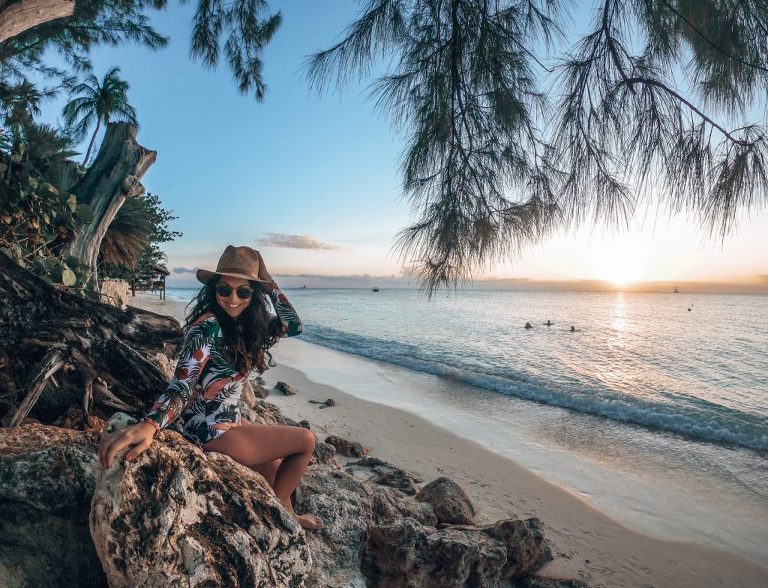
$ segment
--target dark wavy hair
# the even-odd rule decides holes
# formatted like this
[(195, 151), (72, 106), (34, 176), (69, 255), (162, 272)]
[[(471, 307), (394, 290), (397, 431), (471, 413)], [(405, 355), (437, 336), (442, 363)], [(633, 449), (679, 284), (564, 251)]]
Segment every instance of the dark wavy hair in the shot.
[(216, 300), (216, 288), (221, 276), (214, 274), (203, 286), (197, 296), (188, 306), (192, 306), (186, 317), (185, 330), (191, 326), (199, 317), (208, 312), (212, 312), (216, 316), (222, 331), (225, 350), (233, 357), (235, 369), (245, 377), (254, 369), (261, 373), (274, 365), (269, 349), (278, 341), (283, 331), (281, 320), (269, 312), (269, 296), (257, 282), (249, 281), (249, 286), (254, 289), (248, 307), (236, 318), (230, 317), (219, 305)]

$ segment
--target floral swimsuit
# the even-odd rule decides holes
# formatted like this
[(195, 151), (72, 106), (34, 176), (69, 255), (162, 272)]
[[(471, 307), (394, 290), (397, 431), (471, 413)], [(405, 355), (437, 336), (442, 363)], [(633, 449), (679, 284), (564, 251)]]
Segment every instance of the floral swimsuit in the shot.
[[(241, 423), (239, 403), (244, 377), (235, 370), (225, 356), (221, 328), (213, 313), (209, 312), (199, 317), (187, 330), (173, 379), (166, 390), (153, 405), (143, 420), (152, 423), (158, 431), (167, 427), (172, 428), (200, 447)], [(293, 307), (274, 281), (270, 296), (276, 313), (283, 325), (284, 336), (294, 336), (302, 333), (302, 324)]]

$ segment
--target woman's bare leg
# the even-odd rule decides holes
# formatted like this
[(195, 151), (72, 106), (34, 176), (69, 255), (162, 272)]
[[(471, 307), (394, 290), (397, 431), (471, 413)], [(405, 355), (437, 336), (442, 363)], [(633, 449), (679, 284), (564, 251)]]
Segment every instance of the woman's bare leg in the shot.
[[(298, 485), (312, 456), (315, 444), (314, 434), (306, 429), (288, 426), (244, 424), (230, 430), (203, 446), (204, 450), (226, 454), (245, 466), (255, 469), (265, 463), (283, 459), (275, 472), (273, 488), (277, 497), (289, 511), (294, 512), (289, 497)], [(323, 521), (312, 515), (296, 515), (300, 525), (309, 528), (320, 528)]]
[(253, 466), (250, 468), (261, 474), (266, 479), (270, 486), (274, 488), (276, 473), (282, 462), (282, 458), (278, 458), (264, 463)]

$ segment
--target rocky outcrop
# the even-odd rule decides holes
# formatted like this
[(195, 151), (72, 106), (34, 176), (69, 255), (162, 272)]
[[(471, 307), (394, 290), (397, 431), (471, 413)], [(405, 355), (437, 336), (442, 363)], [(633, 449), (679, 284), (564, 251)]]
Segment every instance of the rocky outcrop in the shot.
[(335, 447), (336, 451), (348, 457), (363, 457), (367, 455), (369, 450), (367, 447), (360, 443), (347, 440), (337, 436), (330, 436), (325, 439), (325, 442)]
[(474, 507), (465, 492), (454, 482), (448, 478), (441, 477), (426, 485), (416, 496), (417, 501), (431, 503), (440, 524), (471, 525), (476, 522), (476, 515)]
[(367, 457), (359, 461), (346, 463), (347, 468), (364, 476), (369, 475), (368, 479), (377, 484), (390, 487), (399, 490), (405, 494), (413, 496), (419, 492), (417, 484), (422, 483), (421, 479), (376, 457)]
[[(313, 460), (295, 494), (296, 511), (314, 513), (324, 521), (324, 529), (305, 533), (282, 507), (262, 477), (221, 454), (204, 454), (173, 431), (162, 432), (152, 446), (131, 464), (118, 459), (104, 472), (96, 458), (100, 433), (76, 431), (32, 423), (13, 430), (0, 430), (0, 577), (2, 586), (72, 585), (95, 586), (299, 586), (316, 587), (337, 586), (502, 587), (526, 577), (550, 557), (538, 519), (512, 519), (484, 525), (458, 524), (449, 521), (474, 522), (474, 508), (459, 487), (445, 477), (419, 488), (422, 480), (380, 459), (368, 457), (340, 467), (331, 444), (317, 443)], [(251, 411), (274, 424), (284, 420), (275, 406), (254, 399)], [(110, 431), (134, 422), (131, 416), (116, 413), (105, 426)]]
[(316, 562), (307, 579), (307, 586), (409, 586), (431, 588), (478, 586), (493, 588), (536, 569), (551, 557), (536, 519), (503, 521), (487, 526), (447, 526), (437, 530), (438, 520), (429, 502), (419, 502), (397, 490), (375, 484), (373, 475), (362, 481), (351, 473), (320, 465), (309, 468), (296, 493), (297, 510), (315, 513), (323, 519), (326, 528), (306, 536)]
[(99, 562), (88, 528), (88, 517), (98, 466), (95, 452), (100, 435), (36, 424), (27, 424), (14, 429), (0, 429), (0, 586), (9, 587), (86, 585), (95, 588), (107, 586), (107, 580)]
[(134, 462), (121, 464), (118, 460), (99, 476), (91, 504), (90, 527), (96, 550), (112, 587), (121, 587), (173, 585), (178, 586), (298, 586), (311, 566), (311, 556), (303, 532), (296, 521), (284, 510), (263, 478), (224, 455), (213, 453), (204, 455), (175, 433), (162, 433), (162, 443), (155, 443)]

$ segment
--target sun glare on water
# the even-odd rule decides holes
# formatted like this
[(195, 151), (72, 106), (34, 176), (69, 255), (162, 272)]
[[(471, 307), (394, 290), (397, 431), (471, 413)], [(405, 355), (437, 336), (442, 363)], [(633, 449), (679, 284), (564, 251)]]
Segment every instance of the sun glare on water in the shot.
[(596, 279), (607, 281), (620, 288), (625, 287), (637, 282), (649, 279), (647, 268), (647, 254), (643, 244), (631, 236), (622, 236), (611, 242), (606, 244), (596, 251), (593, 258), (593, 265)]

